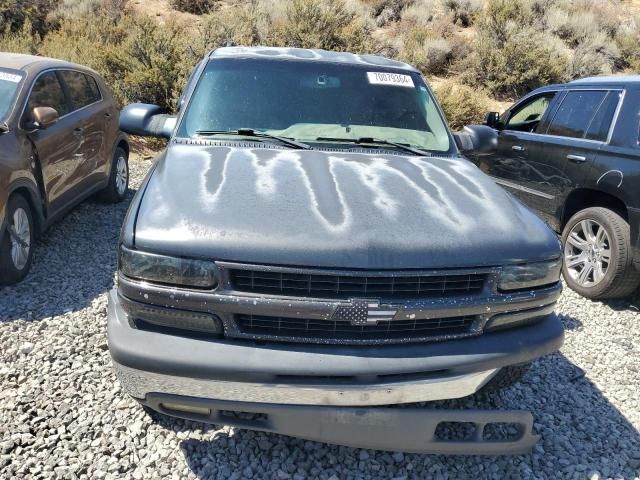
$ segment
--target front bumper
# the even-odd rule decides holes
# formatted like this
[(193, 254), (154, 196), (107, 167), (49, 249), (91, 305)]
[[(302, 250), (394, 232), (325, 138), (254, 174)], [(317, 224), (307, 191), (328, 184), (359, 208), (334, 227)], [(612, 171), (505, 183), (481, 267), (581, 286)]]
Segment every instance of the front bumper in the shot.
[[(163, 413), (188, 419), (284, 434), (302, 438), (354, 447), (422, 453), (461, 454), (517, 454), (529, 451), (538, 439), (532, 432), (533, 419), (530, 413), (521, 411), (447, 410), (385, 407), (390, 405), (464, 397), (477, 391), (504, 366), (527, 362), (559, 349), (563, 341), (563, 326), (554, 313), (548, 314), (534, 324), (468, 338), (420, 344), (356, 346), (270, 343), (238, 340), (205, 340), (140, 330), (132, 327), (115, 288), (109, 295), (108, 318), (109, 347), (118, 377), (124, 390), (145, 405)], [(437, 431), (441, 422), (455, 422), (473, 426), (473, 433), (463, 441), (438, 437)], [(486, 439), (485, 426), (495, 423), (511, 423), (518, 433), (508, 440)], [(246, 419), (246, 413), (258, 414), (258, 419)]]
[(473, 393), (483, 386), (501, 367), (530, 361), (559, 349), (563, 341), (563, 327), (555, 314), (548, 314), (535, 324), (481, 335), (476, 337), (423, 344), (365, 346), (290, 344), (198, 339), (139, 330), (132, 327), (117, 292), (113, 289), (109, 296), (108, 323), (109, 348), (119, 376), (126, 391), (140, 400), (152, 393), (165, 393), (232, 401), (342, 406), (386, 405), (462, 397)]
[[(440, 410), (420, 408), (366, 408), (287, 405), (241, 402), (232, 402), (162, 394), (150, 394), (141, 403), (159, 412), (191, 420), (288, 435), (309, 440), (342, 445), (347, 447), (429, 454), (500, 455), (528, 454), (540, 437), (533, 434), (533, 416), (528, 412), (518, 411), (470, 410)], [(201, 410), (200, 414), (180, 412), (169, 409), (167, 405), (179, 406)], [(512, 429), (508, 435), (492, 434), (492, 427), (503, 427), (508, 423)], [(464, 426), (463, 436), (454, 429)]]

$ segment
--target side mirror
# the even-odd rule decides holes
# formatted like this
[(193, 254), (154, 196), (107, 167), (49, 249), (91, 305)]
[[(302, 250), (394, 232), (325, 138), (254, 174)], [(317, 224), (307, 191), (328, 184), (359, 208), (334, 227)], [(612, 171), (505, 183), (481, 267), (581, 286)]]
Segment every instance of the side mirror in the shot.
[(125, 106), (120, 114), (120, 129), (126, 133), (134, 135), (164, 138), (170, 138), (172, 134), (176, 124), (177, 117), (173, 115), (162, 114), (160, 106), (149, 104), (136, 103)]
[(497, 150), (498, 134), (494, 129), (484, 125), (472, 125), (470, 126), (465, 126), (462, 132), (454, 133), (454, 138), (458, 147), (463, 154), (488, 155), (493, 153)]
[(57, 111), (53, 108), (49, 107), (34, 107), (31, 112), (32, 121), (31, 126), (36, 129), (45, 129), (50, 127), (56, 123), (59, 119), (59, 115)]
[(487, 112), (484, 117), (483, 124), (490, 127), (495, 128), (499, 122), (500, 118), (500, 114), (497, 112)]

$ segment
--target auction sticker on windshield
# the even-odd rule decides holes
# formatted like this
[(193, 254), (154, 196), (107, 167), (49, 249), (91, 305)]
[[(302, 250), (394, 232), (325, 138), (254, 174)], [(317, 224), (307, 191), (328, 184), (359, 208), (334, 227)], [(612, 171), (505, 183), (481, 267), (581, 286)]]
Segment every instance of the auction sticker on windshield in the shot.
[(399, 86), (413, 88), (414, 84), (412, 79), (410, 75), (399, 74), (395, 73), (379, 72), (367, 72), (368, 80), (370, 84)]
[(12, 74), (4, 72), (0, 72), (0, 80), (3, 80), (8, 81), (13, 83), (17, 83), (23, 78), (19, 75)]

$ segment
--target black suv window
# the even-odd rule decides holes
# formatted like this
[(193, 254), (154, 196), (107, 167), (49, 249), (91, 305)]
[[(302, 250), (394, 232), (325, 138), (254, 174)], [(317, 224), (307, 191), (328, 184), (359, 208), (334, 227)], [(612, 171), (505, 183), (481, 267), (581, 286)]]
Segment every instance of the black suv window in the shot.
[(58, 80), (57, 75), (53, 72), (48, 72), (43, 74), (36, 80), (29, 98), (28, 105), (28, 115), (34, 107), (50, 107), (55, 109), (61, 117), (71, 111), (61, 85)]
[(73, 71), (62, 71), (61, 73), (64, 81), (68, 87), (70, 96), (75, 110), (91, 104), (97, 101), (95, 94), (89, 83), (87, 76), (79, 72)]
[(542, 95), (532, 99), (511, 113), (504, 128), (506, 130), (510, 130), (535, 132), (539, 124), (555, 95), (555, 91), (548, 94)]
[(585, 138), (586, 133), (600, 106), (607, 95), (608, 91), (582, 91), (578, 90), (568, 92), (559, 107), (551, 123), (547, 132), (550, 135), (578, 138)]
[(610, 91), (607, 95), (594, 116), (587, 130), (585, 138), (594, 140), (603, 141), (607, 140), (612, 121), (616, 110), (622, 95), (622, 92), (618, 91)]

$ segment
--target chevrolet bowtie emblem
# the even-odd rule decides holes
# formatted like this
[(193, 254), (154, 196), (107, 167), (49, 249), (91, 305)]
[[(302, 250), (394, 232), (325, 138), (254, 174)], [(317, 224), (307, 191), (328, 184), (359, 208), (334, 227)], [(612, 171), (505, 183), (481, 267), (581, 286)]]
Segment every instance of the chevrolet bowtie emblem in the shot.
[(385, 307), (381, 307), (379, 301), (367, 299), (351, 299), (349, 304), (343, 305), (339, 305), (333, 313), (332, 320), (337, 321), (344, 321), (348, 322), (352, 325), (359, 325), (363, 326), (370, 325), (375, 325), (380, 321), (387, 321), (392, 320), (398, 310)]

